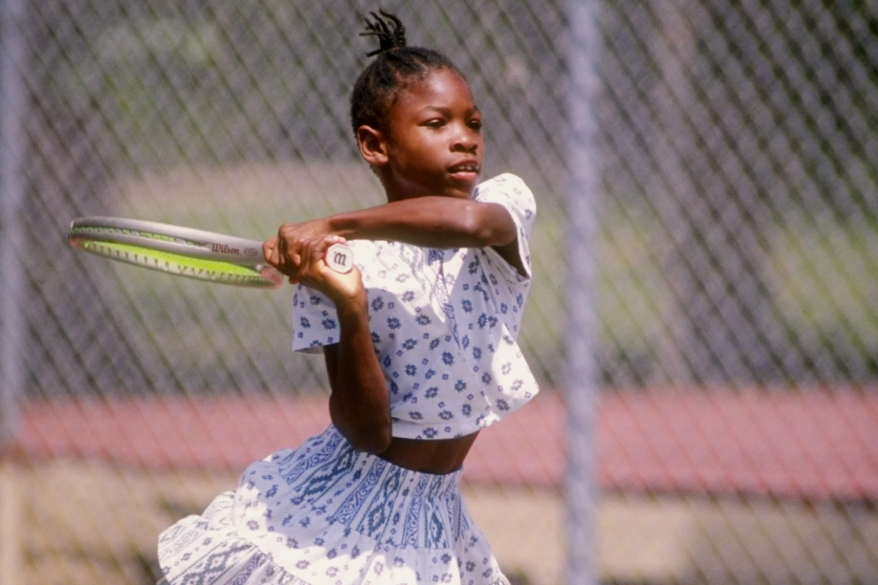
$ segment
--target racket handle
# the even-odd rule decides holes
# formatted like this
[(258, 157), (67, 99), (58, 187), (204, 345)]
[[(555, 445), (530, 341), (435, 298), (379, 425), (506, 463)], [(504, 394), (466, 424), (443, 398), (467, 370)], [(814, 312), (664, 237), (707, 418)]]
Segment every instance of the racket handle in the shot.
[(327, 248), (324, 254), (324, 260), (329, 267), (335, 271), (343, 274), (352, 271), (354, 264), (354, 259), (353, 250), (349, 247), (343, 244), (334, 244)]

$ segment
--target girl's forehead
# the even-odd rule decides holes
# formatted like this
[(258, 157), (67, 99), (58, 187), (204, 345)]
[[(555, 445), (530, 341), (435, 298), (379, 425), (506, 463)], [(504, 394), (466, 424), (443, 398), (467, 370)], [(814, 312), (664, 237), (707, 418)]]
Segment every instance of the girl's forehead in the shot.
[(461, 75), (454, 71), (446, 68), (440, 68), (432, 71), (422, 78), (410, 82), (399, 95), (397, 105), (404, 105), (410, 107), (427, 107), (432, 104), (436, 104), (464, 106), (475, 106), (474, 101), (469, 84)]

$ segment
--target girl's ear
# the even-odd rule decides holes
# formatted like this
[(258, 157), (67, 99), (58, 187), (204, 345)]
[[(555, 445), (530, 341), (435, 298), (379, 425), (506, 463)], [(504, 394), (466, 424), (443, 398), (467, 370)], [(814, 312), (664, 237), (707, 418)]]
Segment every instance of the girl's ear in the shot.
[(388, 159), (387, 149), (383, 133), (381, 131), (366, 125), (362, 125), (357, 129), (356, 136), (361, 156), (367, 163), (374, 167), (386, 165)]

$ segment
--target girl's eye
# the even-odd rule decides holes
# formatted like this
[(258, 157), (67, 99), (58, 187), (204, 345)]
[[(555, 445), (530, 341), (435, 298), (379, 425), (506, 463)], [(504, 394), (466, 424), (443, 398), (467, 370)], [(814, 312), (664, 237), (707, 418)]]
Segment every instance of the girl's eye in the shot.
[(444, 124), (444, 120), (438, 119), (432, 119), (425, 122), (424, 125), (428, 127), (434, 128), (438, 128), (443, 126)]
[(474, 119), (469, 122), (469, 127), (475, 130), (480, 130), (482, 127), (482, 121), (479, 119)]

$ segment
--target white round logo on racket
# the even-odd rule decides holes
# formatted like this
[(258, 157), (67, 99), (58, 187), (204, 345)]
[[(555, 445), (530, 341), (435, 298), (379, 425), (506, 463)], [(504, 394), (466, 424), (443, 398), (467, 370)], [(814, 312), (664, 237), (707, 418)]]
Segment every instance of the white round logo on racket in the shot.
[(336, 272), (343, 273), (347, 273), (351, 271), (353, 267), (353, 253), (350, 248), (342, 244), (334, 244), (325, 250), (324, 259), (327, 265)]

